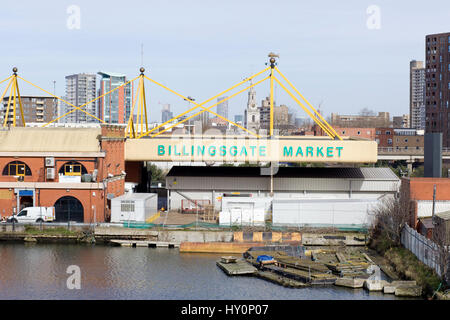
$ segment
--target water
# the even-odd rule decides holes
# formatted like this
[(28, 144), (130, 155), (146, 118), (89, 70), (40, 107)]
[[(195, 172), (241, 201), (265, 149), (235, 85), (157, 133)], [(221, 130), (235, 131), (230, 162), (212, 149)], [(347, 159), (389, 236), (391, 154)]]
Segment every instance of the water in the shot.
[[(279, 299), (283, 300), (294, 299), (397, 299), (392, 295), (384, 295), (380, 293), (369, 293), (362, 289), (355, 290), (331, 286), (296, 289), (283, 287), (258, 278), (248, 277), (228, 277), (214, 264), (221, 256), (214, 254), (180, 254), (177, 249), (157, 248), (139, 248), (51, 244), (21, 244), (5, 243), (0, 245), (0, 299), (175, 299), (179, 300), (188, 299), (252, 299)], [(81, 270), (81, 290), (68, 290), (66, 283), (67, 279), (70, 275), (65, 272), (70, 265), (78, 265)]]

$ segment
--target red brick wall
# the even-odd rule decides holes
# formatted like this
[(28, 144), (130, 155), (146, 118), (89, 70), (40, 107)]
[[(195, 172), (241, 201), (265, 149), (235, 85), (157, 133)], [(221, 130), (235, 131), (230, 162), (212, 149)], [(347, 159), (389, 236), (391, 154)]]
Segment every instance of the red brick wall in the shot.
[[(91, 190), (87, 189), (69, 189), (69, 191), (66, 189), (35, 189), (35, 200), (36, 206), (42, 206), (49, 207), (54, 206), (58, 199), (65, 196), (71, 196), (77, 199), (82, 203), (84, 211), (84, 222), (88, 223), (94, 221), (94, 212), (96, 212), (96, 222), (104, 222), (104, 192), (100, 189), (95, 189)], [(17, 198), (12, 189), (12, 194), (10, 199), (0, 199), (0, 215), (3, 217), (7, 217), (13, 215), (13, 208), (16, 208), (17, 202)], [(0, 193), (3, 194), (10, 189), (0, 189)]]
[[(392, 128), (376, 128), (375, 131), (376, 134), (374, 138), (378, 140), (378, 147), (386, 148), (389, 147), (393, 147), (393, 143), (394, 129)], [(389, 139), (391, 140), (389, 144)]]
[(96, 214), (96, 222), (104, 222), (104, 194), (103, 190), (82, 190), (72, 189), (68, 191), (65, 189), (41, 189), (37, 195), (36, 193), (36, 206), (54, 206), (57, 200), (62, 197), (67, 196), (71, 196), (78, 199), (82, 203), (84, 211), (84, 222), (89, 223), (94, 222), (94, 211)]
[(450, 178), (402, 178), (402, 182), (401, 186), (402, 190), (408, 194), (410, 198), (410, 213), (411, 217), (410, 222), (410, 226), (417, 229), (418, 217), (418, 209), (417, 200), (433, 200), (433, 193), (434, 185), (436, 185), (436, 200), (450, 200)]
[(45, 157), (23, 157), (19, 158), (15, 157), (2, 157), (0, 160), (0, 172), (1, 176), (0, 181), (5, 182), (15, 182), (18, 180), (12, 176), (2, 176), (3, 170), (10, 162), (16, 161), (20, 161), (26, 164), (30, 168), (32, 176), (24, 176), (24, 182), (58, 182), (58, 173), (61, 167), (65, 164), (70, 161), (76, 161), (83, 165), (86, 168), (87, 172), (92, 174), (93, 171), (96, 167), (95, 158), (63, 158), (55, 157), (55, 180), (47, 180), (45, 173)]
[[(375, 128), (355, 128), (339, 127), (333, 126), (333, 128), (337, 133), (338, 135), (342, 136), (346, 136), (358, 138), (362, 138), (366, 139), (375, 140)], [(327, 136), (327, 134), (321, 129), (317, 126), (316, 127), (316, 135)]]
[(433, 188), (436, 183), (436, 200), (450, 200), (450, 179), (446, 178), (411, 178), (409, 179), (403, 179), (405, 180), (409, 180), (409, 186), (411, 199), (416, 200), (433, 200)]

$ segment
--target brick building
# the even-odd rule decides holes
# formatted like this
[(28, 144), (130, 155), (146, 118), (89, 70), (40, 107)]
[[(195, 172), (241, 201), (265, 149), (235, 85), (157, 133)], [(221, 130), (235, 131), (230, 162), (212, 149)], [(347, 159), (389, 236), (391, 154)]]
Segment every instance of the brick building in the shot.
[(43, 128), (19, 127), (0, 130), (0, 169), (2, 173), (0, 180), (0, 213), (2, 217), (9, 216), (27, 206), (55, 206), (56, 221), (65, 221), (69, 220), (86, 223), (108, 221), (110, 214), (110, 199), (124, 193), (125, 172), (124, 153), (124, 127), (104, 125), (96, 128)]
[(443, 147), (450, 147), (450, 114), (449, 110), (450, 102), (450, 32), (446, 33), (432, 34), (426, 36), (425, 45), (426, 43), (426, 63), (425, 76), (426, 92), (425, 96), (426, 110), (426, 132), (443, 132)]
[(389, 112), (379, 112), (378, 115), (341, 115), (334, 113), (331, 114), (331, 125), (339, 127), (356, 127), (354, 128), (363, 127), (387, 127), (391, 126), (390, 116)]
[(393, 143), (392, 147), (396, 150), (419, 150), (424, 148), (424, 135), (423, 130), (409, 129), (394, 129)]
[[(333, 129), (336, 131), (338, 135), (343, 136), (344, 136), (367, 139), (371, 140), (375, 140), (375, 128), (369, 128), (349, 127), (345, 127), (333, 126)], [(314, 127), (315, 135), (320, 136), (327, 136), (323, 129), (322, 129), (317, 125), (315, 123)]]
[(401, 189), (401, 193), (407, 196), (409, 203), (410, 221), (409, 223), (411, 227), (419, 229), (421, 220), (423, 221), (432, 218), (432, 209), (434, 184), (436, 187), (436, 192), (435, 213), (444, 212), (450, 210), (450, 178), (402, 178)]
[(380, 148), (392, 148), (393, 146), (393, 138), (394, 132), (393, 128), (376, 128), (375, 137), (376, 142), (377, 141), (379, 149)]
[[(23, 114), (25, 123), (45, 123), (50, 121), (54, 119), (57, 115), (57, 102), (56, 98), (52, 97), (38, 96), (21, 96), (21, 98), (23, 109)], [(0, 121), (3, 123), (6, 116), (7, 107), (9, 100), (9, 96), (5, 96), (2, 102), (2, 107), (0, 115)], [(16, 126), (23, 126), (22, 118), (20, 112), (20, 106), (16, 105)], [(8, 119), (7, 123), (12, 124), (14, 115), (13, 110), (13, 105), (11, 100), (10, 108), (8, 115)]]

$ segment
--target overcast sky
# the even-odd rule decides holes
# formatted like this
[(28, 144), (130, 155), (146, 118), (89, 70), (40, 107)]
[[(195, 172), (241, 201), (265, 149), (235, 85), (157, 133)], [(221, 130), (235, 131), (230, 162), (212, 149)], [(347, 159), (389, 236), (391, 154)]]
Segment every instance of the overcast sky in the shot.
[[(144, 45), (144, 65), (147, 75), (181, 93), (202, 101), (231, 86), (244, 78), (266, 67), (267, 54), (272, 51), (280, 55), (278, 67), (315, 106), (321, 103), (323, 113), (357, 113), (364, 107), (377, 111), (389, 111), (393, 116), (409, 112), (409, 60), (424, 60), (424, 35), (450, 31), (450, 0), (406, 1), (382, 0), (273, 1), (257, 0), (195, 1), (136, 1), (83, 1), (10, 1), (3, 3), (0, 12), (0, 36), (1, 42), (0, 81), (10, 75), (13, 66), (17, 66), (21, 76), (51, 91), (56, 79), (56, 93), (63, 96), (65, 88), (65, 76), (73, 73), (106, 71), (124, 73), (130, 78), (137, 76), (141, 61), (141, 44)], [(146, 82), (149, 113), (152, 120), (160, 120), (161, 103), (170, 103), (173, 111), (178, 114), (187, 108), (187, 102)], [(277, 86), (276, 93), (276, 104), (286, 104), (297, 111), (297, 116), (304, 116), (303, 111)], [(243, 113), (246, 102), (246, 93), (230, 100), (230, 116)], [(269, 93), (268, 83), (255, 87), (259, 101)], [(73, 5), (80, 9), (79, 30), (73, 11), (68, 12), (68, 8)], [(38, 93), (23, 82), (20, 89), (23, 95)], [(379, 7), (380, 19), (376, 21), (377, 13), (367, 9), (373, 5)]]

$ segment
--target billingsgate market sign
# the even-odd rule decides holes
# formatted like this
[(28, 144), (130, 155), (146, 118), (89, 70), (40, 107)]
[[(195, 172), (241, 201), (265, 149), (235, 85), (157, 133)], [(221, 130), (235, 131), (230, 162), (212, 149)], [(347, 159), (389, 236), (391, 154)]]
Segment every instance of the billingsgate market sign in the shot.
[(237, 137), (208, 137), (182, 136), (176, 137), (172, 136), (152, 139), (127, 140), (125, 147), (125, 159), (131, 161), (143, 161), (147, 160), (158, 161), (186, 161), (245, 162), (275, 162), (330, 162), (353, 163), (375, 163), (377, 159), (377, 145), (376, 141), (360, 140), (334, 140), (323, 137), (275, 137), (271, 139), (257, 139)]

